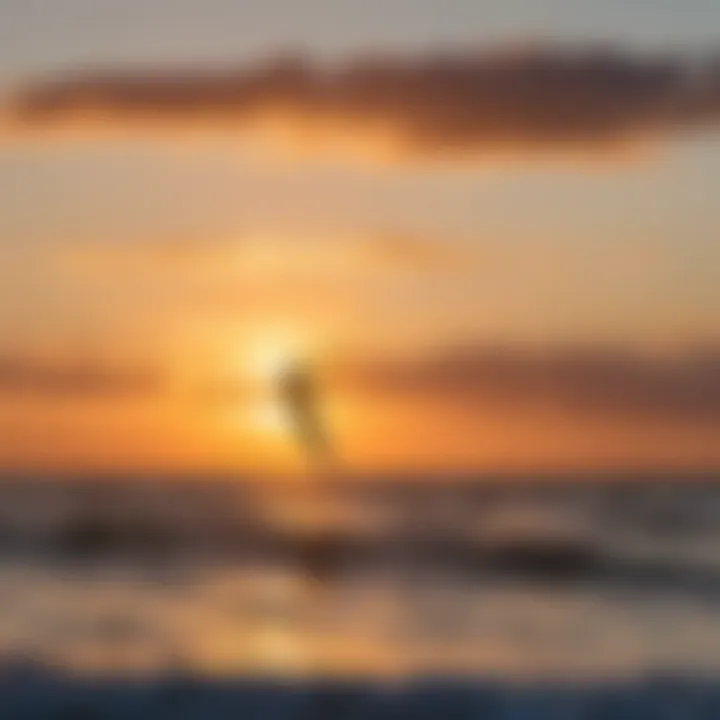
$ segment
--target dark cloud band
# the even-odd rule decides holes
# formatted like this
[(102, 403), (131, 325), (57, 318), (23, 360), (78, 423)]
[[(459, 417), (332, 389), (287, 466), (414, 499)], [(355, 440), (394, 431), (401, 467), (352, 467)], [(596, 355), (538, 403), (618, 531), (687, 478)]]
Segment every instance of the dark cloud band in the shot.
[(549, 409), (575, 414), (588, 414), (623, 419), (657, 418), (661, 420), (715, 422), (720, 421), (720, 351), (687, 352), (675, 357), (655, 357), (635, 355), (628, 351), (610, 351), (595, 349), (570, 349), (539, 352), (519, 348), (491, 349), (467, 348), (405, 362), (371, 363), (354, 369), (352, 382), (364, 392), (384, 396), (399, 395), (444, 400), (491, 411), (496, 407)]
[(128, 368), (113, 368), (85, 363), (61, 363), (12, 358), (0, 358), (0, 396), (36, 397), (45, 399), (60, 398), (87, 398), (98, 397), (143, 396), (150, 395), (158, 391), (161, 383), (158, 375), (149, 370)]
[(497, 151), (596, 147), (714, 127), (720, 119), (720, 64), (712, 58), (701, 60), (670, 56), (643, 56), (619, 49), (546, 48), (523, 52), (495, 51), (410, 57), (367, 57), (336, 67), (320, 67), (301, 59), (279, 61), (222, 72), (203, 72), (104, 74), (67, 77), (23, 89), (13, 100), (12, 115), (26, 127), (61, 124), (78, 118), (98, 120), (114, 129), (138, 131), (157, 122), (180, 127), (202, 124), (238, 132), (268, 115), (310, 132), (321, 142), (324, 132), (344, 135), (350, 141), (364, 134), (378, 134), (390, 140), (397, 149), (418, 156), (447, 156)]

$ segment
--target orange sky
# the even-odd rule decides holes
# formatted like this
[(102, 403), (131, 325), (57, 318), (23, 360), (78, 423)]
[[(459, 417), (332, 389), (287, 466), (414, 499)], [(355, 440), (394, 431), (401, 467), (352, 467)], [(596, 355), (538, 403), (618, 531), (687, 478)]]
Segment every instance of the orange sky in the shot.
[[(714, 190), (720, 178), (720, 83), (696, 49), (719, 11), (700, 0), (651, 14), (613, 4), (557, 2), (548, 17), (528, 0), (492, 15), (468, 0), (446, 0), (453, 11), (431, 17), (396, 0), (353, 21), (322, 0), (308, 13), (279, 0), (286, 12), (217, 8), (217, 0), (169, 6), (165, 0), (109, 2), (102, 7), (69, 0), (66, 13), (0, 12), (0, 468), (294, 471), (306, 466), (260, 364), (308, 356), (319, 368), (330, 429), (348, 471), (720, 465), (719, 209)], [(277, 50), (296, 39), (297, 57)], [(91, 16), (96, 33), (84, 32), (82, 18)], [(539, 32), (538, 43), (516, 40)]]

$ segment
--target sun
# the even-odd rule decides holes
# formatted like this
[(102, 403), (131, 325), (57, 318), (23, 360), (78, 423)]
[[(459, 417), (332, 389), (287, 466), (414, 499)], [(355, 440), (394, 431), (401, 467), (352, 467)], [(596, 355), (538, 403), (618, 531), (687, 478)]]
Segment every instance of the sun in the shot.
[(277, 344), (266, 344), (253, 349), (247, 360), (247, 370), (254, 381), (260, 381), (264, 383), (274, 382), (282, 375), (283, 371), (295, 361), (295, 353), (290, 347)]
[(312, 356), (311, 343), (297, 333), (286, 332), (268, 332), (248, 343), (244, 363), (244, 369), (250, 380), (256, 383), (273, 386), (286, 369), (298, 362), (304, 361)]
[(279, 382), (284, 373), (298, 362), (304, 362), (313, 357), (312, 344), (307, 337), (298, 332), (285, 329), (268, 329), (247, 340), (244, 346), (240, 364), (240, 372), (252, 389), (252, 402), (248, 404), (243, 413), (245, 426), (254, 434), (275, 441), (288, 440), (292, 435), (292, 420), (289, 410), (284, 405), (278, 393)]
[[(288, 407), (281, 392), (282, 378), (295, 367), (325, 368), (331, 360), (331, 346), (326, 342), (321, 342), (319, 335), (313, 335), (300, 329), (286, 326), (269, 326), (246, 333), (228, 357), (232, 374), (247, 390), (246, 399), (234, 407), (232, 422), (259, 442), (265, 444), (269, 443), (277, 450), (291, 447), (298, 439), (292, 409)], [(332, 411), (324, 400), (323, 413)]]

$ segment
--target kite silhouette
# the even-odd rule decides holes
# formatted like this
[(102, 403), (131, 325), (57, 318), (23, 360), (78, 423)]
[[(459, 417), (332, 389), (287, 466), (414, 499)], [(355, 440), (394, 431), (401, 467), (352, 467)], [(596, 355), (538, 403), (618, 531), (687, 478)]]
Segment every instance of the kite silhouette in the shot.
[(322, 468), (327, 466), (332, 456), (332, 450), (327, 430), (320, 413), (320, 393), (318, 383), (312, 368), (307, 362), (293, 361), (279, 376), (279, 393), (281, 400), (289, 415), (294, 433), (299, 445), (303, 448), (311, 462), (317, 467)]

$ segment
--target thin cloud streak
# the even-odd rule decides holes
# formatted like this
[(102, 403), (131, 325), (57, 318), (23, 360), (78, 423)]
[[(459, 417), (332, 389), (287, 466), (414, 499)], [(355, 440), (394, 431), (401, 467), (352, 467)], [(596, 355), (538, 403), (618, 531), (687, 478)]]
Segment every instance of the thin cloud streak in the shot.
[(139, 396), (143, 397), (156, 394), (163, 384), (160, 376), (152, 370), (141, 368), (128, 368), (102, 365), (85, 362), (64, 362), (12, 357), (0, 357), (0, 397), (14, 397), (51, 399), (74, 398), (109, 398)]
[(523, 348), (468, 348), (440, 351), (433, 355), (403, 361), (367, 362), (346, 371), (349, 382), (361, 392), (382, 397), (403, 396), (450, 402), (471, 408), (486, 410), (499, 407), (521, 411), (535, 408), (582, 416), (586, 415), (639, 421), (653, 419), (675, 422), (717, 422), (720, 418), (720, 349), (687, 350), (671, 356), (650, 356), (619, 349), (567, 348), (541, 352)]

